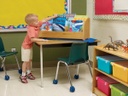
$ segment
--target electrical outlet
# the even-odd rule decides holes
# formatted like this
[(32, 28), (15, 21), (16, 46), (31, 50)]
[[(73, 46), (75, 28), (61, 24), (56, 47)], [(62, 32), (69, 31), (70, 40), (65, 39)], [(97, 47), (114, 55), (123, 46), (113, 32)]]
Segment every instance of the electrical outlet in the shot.
[(16, 51), (16, 48), (11, 48), (11, 51), (14, 52)]

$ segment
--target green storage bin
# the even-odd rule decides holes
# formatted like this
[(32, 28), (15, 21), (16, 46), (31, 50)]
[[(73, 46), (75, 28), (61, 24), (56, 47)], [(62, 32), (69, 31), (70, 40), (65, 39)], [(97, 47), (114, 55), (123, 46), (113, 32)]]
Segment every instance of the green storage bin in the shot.
[(110, 84), (111, 92), (111, 96), (128, 96), (128, 87), (125, 86), (121, 84), (112, 84), (111, 86)]

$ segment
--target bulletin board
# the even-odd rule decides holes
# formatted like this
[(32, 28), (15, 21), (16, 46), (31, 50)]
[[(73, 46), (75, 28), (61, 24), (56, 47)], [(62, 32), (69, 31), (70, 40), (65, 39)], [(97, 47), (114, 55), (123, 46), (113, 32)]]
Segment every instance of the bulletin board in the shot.
[(103, 19), (106, 20), (104, 19), (109, 20), (121, 20), (128, 21), (128, 0), (94, 0), (94, 19)]
[(39, 18), (39, 20), (43, 20), (41, 19), (45, 18), (49, 16), (52, 16), (54, 14), (62, 14), (66, 13), (66, 12), (65, 8), (66, 10), (65, 3), (66, 5), (66, 0), (33, 0), (35, 1), (29, 0), (1, 0), (0, 5), (0, 29), (11, 29), (11, 28), (15, 29), (20, 28), (24, 28), (26, 27), (26, 23), (25, 23), (24, 19), (26, 15), (26, 14), (31, 13), (37, 14)]

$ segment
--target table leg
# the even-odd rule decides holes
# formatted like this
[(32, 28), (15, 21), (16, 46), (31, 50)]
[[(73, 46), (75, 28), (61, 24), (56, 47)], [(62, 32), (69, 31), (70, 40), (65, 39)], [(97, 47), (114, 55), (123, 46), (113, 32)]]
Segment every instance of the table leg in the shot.
[(40, 47), (40, 65), (41, 77), (41, 87), (43, 87), (43, 48), (41, 44)]

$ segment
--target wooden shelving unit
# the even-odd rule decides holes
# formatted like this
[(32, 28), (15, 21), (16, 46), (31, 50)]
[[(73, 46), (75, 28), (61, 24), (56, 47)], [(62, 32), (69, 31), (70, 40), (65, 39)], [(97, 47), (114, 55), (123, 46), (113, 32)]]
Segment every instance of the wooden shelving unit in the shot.
[(99, 90), (98, 89), (96, 85), (97, 85), (96, 82), (96, 76), (100, 74), (103, 74), (119, 82), (128, 87), (128, 83), (122, 81), (116, 78), (109, 74), (106, 74), (106, 73), (102, 71), (97, 68), (97, 63), (96, 56), (101, 56), (110, 54), (116, 56), (123, 58), (128, 60), (128, 53), (126, 53), (121, 50), (114, 51), (112, 50), (108, 50), (103, 48), (104, 45), (98, 45), (100, 46), (95, 46), (94, 49), (93, 66), (93, 77), (92, 92), (94, 93), (98, 96), (108, 96), (106, 95), (102, 92)]
[(84, 20), (83, 31), (81, 32), (72, 32), (66, 31), (62, 32), (48, 31), (40, 31), (39, 36), (39, 37), (44, 38), (59, 38), (72, 39), (80, 39), (85, 40), (85, 39), (90, 37), (90, 19), (88, 18), (84, 18), (83, 22)]

